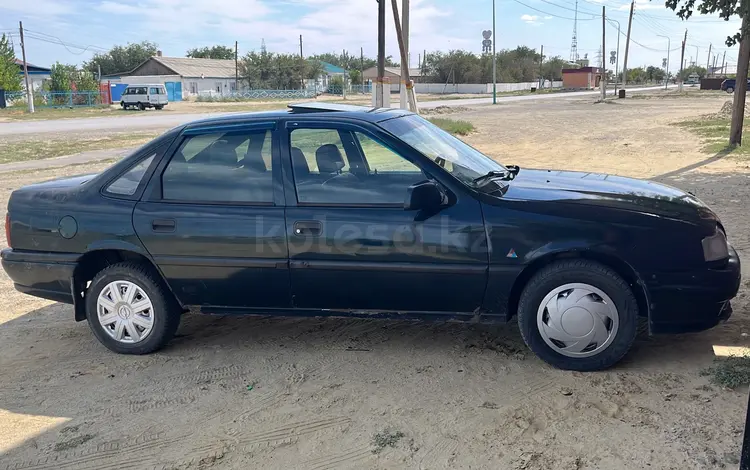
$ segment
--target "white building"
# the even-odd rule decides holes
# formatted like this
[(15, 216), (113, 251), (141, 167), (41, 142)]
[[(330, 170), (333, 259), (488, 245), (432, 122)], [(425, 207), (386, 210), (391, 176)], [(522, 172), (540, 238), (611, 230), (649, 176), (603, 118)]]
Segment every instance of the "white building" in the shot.
[(203, 95), (229, 95), (235, 91), (236, 80), (235, 60), (192, 58), (185, 58), (163, 57), (159, 51), (156, 56), (149, 58), (131, 71), (123, 74), (101, 77), (113, 83), (121, 83), (130, 85), (163, 83), (166, 87), (170, 101), (178, 101), (190, 96)]
[[(49, 79), (51, 70), (48, 68), (42, 67), (27, 63), (27, 67), (29, 75), (29, 79), (32, 90), (35, 91), (41, 89), (44, 81)], [(15, 63), (20, 67), (19, 75), (24, 76), (24, 62), (18, 59), (15, 59)], [(25, 81), (22, 81), (22, 85), (25, 90)]]

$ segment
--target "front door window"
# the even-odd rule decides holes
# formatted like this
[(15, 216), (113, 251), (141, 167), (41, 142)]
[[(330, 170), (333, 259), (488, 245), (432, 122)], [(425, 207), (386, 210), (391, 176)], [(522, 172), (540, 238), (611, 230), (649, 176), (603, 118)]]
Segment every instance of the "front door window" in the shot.
[(403, 204), (406, 193), (409, 186), (426, 178), (418, 167), (378, 141), (362, 133), (335, 129), (297, 129), (292, 131), (290, 139), (294, 176), (298, 201), (302, 204), (381, 205)]

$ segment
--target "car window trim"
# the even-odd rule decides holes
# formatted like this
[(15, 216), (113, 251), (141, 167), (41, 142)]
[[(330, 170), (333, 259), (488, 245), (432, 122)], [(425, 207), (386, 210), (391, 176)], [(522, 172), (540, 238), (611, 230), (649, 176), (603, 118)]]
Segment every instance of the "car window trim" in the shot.
[[(412, 164), (424, 174), (429, 175), (420, 165), (404, 155), (401, 151), (395, 149), (380, 138), (370, 129), (366, 126), (348, 121), (331, 120), (322, 122), (318, 121), (310, 121), (303, 119), (293, 119), (285, 121), (283, 127), (286, 132), (283, 139), (284, 143), (284, 158), (291, 163), (291, 150), (292, 146), (291, 137), (293, 131), (301, 129), (309, 129), (330, 130), (338, 132), (345, 150), (348, 151), (348, 146), (341, 137), (342, 133), (350, 134), (354, 143), (355, 158), (359, 158), (359, 163), (364, 164), (363, 168), (369, 172), (369, 166), (356, 133), (358, 131)], [(403, 208), (403, 203), (342, 203), (304, 202), (300, 201), (297, 191), (296, 175), (294, 173), (293, 165), (289, 164), (291, 180), (294, 197), (294, 205), (287, 203), (288, 207), (318, 207), (325, 208), (329, 207), (376, 208)], [(347, 153), (347, 161), (351, 168), (351, 162)], [(386, 133), (387, 136), (394, 138), (390, 133)]]
[[(154, 171), (163, 159), (164, 155), (168, 152), (176, 137), (175, 135), (171, 140), (166, 140), (162, 142), (156, 143), (152, 141), (139, 150), (139, 154), (134, 158), (133, 163), (128, 166), (111, 177), (100, 186), (100, 194), (104, 197), (121, 200), (139, 200), (152, 177)], [(145, 160), (151, 157), (154, 154), (154, 159), (146, 170), (133, 195), (118, 194), (109, 192), (107, 188), (117, 180)]]
[[(263, 207), (283, 207), (283, 188), (278, 188), (276, 182), (279, 163), (279, 144), (277, 140), (277, 121), (261, 120), (263, 121), (245, 121), (238, 123), (215, 124), (207, 125), (201, 122), (191, 125), (187, 125), (174, 140), (162, 159), (159, 166), (152, 173), (147, 187), (148, 193), (143, 192), (143, 201), (158, 203), (224, 206)], [(270, 131), (272, 135), (272, 165), (271, 170), (272, 186), (272, 201), (203, 201), (164, 199), (163, 194), (163, 187), (162, 180), (164, 172), (187, 138), (196, 136), (222, 132), (226, 134), (241, 133), (245, 131), (259, 131), (261, 130)], [(277, 191), (282, 191), (281, 205), (277, 196)]]

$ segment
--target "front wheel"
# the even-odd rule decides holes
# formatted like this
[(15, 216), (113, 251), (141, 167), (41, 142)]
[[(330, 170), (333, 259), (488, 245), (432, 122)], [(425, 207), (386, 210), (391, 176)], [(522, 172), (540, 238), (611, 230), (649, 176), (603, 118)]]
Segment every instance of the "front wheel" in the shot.
[(627, 282), (611, 269), (596, 262), (578, 259), (554, 262), (534, 275), (525, 288), (519, 301), (518, 314), (519, 328), (525, 342), (535, 354), (548, 363), (561, 369), (581, 371), (593, 371), (609, 368), (623, 358), (634, 342), (639, 312), (637, 302)]
[(126, 354), (147, 354), (159, 349), (169, 342), (179, 326), (180, 316), (180, 309), (161, 280), (146, 265), (130, 262), (123, 262), (109, 266), (98, 273), (91, 282), (85, 298), (86, 314), (89, 325), (97, 339), (105, 346), (114, 352)]

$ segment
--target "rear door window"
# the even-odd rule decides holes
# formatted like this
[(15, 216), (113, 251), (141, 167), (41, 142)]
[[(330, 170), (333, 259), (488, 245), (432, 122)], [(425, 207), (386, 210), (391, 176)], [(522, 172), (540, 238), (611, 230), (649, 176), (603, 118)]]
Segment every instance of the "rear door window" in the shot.
[(273, 183), (270, 157), (272, 150), (271, 129), (242, 132), (204, 134), (186, 137), (182, 144), (165, 169), (162, 178), (163, 200), (213, 203), (255, 203), (266, 204), (273, 203)]

